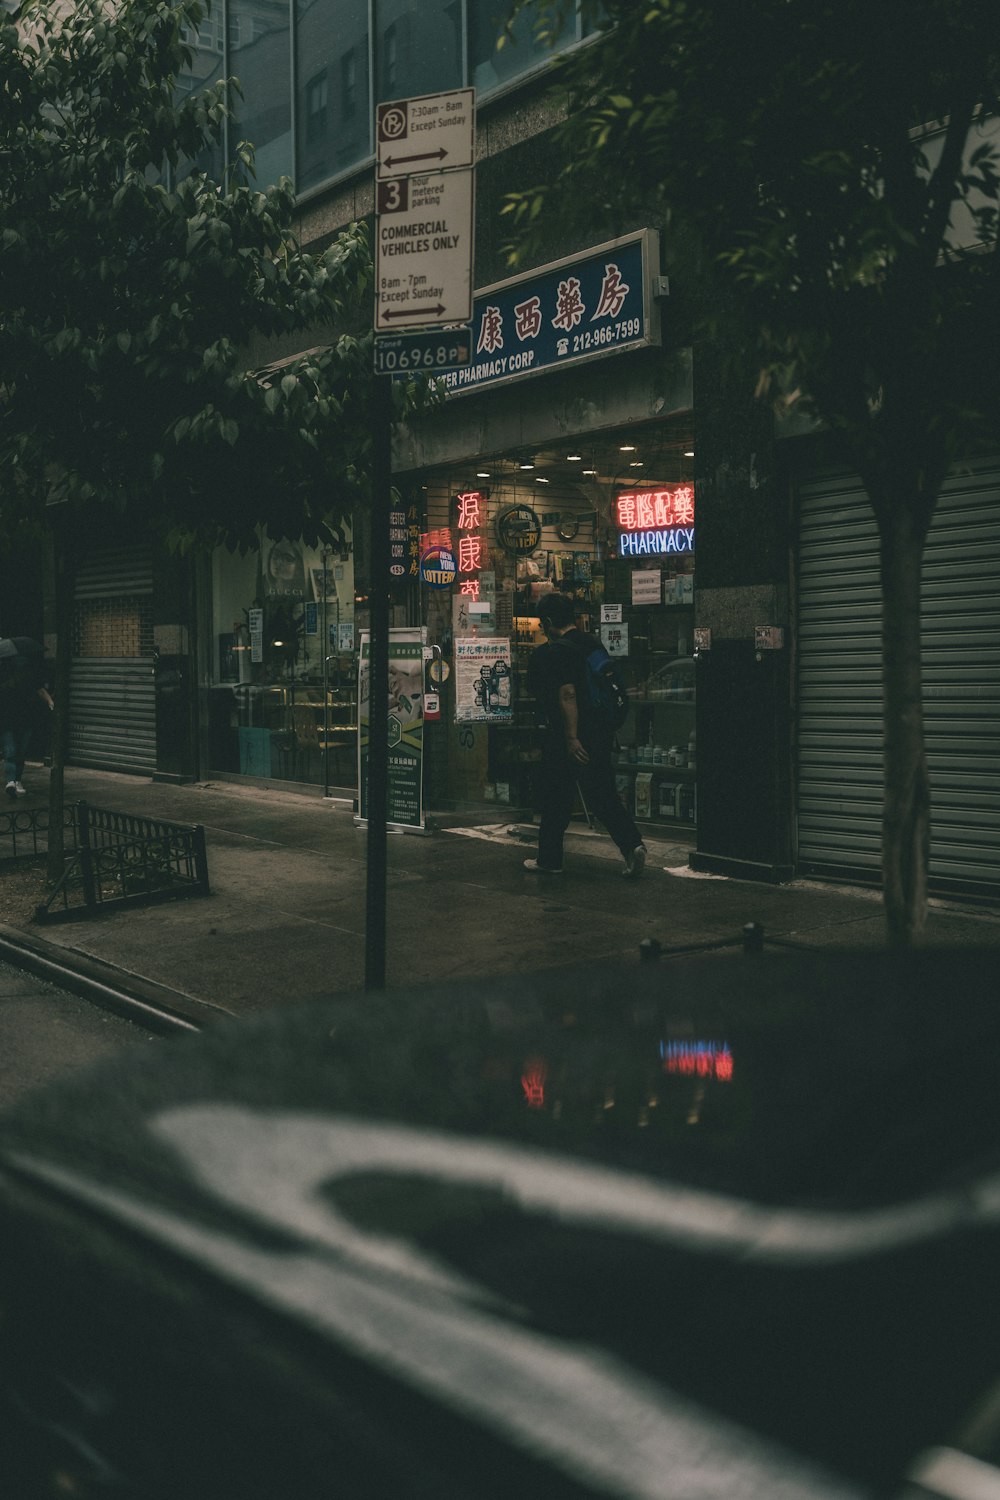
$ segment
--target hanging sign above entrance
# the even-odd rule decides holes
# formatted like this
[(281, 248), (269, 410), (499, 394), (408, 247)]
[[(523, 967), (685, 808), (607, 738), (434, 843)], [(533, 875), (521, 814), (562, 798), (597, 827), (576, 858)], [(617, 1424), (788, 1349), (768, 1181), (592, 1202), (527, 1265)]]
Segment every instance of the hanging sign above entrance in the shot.
[(644, 230), (487, 288), (475, 295), (472, 319), (473, 353), (471, 365), (448, 372), (441, 379), (450, 396), (661, 342), (656, 294), (659, 284), (659, 237), (655, 230)]

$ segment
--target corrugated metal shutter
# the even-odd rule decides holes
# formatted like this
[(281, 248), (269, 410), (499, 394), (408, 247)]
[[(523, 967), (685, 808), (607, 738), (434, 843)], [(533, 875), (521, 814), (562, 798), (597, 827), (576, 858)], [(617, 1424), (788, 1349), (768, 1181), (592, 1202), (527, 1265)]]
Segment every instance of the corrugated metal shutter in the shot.
[[(876, 524), (867, 499), (855, 476), (826, 472), (800, 485), (799, 638), (798, 858), (800, 872), (880, 878), (882, 775), (880, 596)], [(934, 891), (1000, 892), (1000, 463), (969, 464), (949, 477), (939, 502), (925, 552), (923, 579), (925, 725), (932, 795), (930, 879)]]
[(70, 763), (83, 767), (150, 775), (156, 770), (156, 711), (151, 628), (152, 564), (149, 547), (122, 547), (92, 548), (80, 563), (75, 592), (77, 623), (70, 691)]

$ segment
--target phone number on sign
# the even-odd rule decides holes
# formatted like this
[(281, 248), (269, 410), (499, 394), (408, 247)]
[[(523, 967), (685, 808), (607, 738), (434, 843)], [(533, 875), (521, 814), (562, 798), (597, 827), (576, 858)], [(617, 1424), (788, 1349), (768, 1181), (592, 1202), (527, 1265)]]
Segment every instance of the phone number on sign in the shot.
[(572, 352), (577, 353), (596, 348), (629, 338), (638, 336), (641, 332), (641, 320), (637, 318), (623, 320), (617, 324), (604, 326), (594, 330), (588, 330), (573, 336)]

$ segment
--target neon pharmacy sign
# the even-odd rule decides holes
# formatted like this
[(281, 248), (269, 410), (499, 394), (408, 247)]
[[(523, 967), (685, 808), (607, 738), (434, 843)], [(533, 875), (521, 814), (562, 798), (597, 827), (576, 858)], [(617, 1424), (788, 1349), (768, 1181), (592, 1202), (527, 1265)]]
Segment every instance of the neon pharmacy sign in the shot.
[(616, 501), (616, 518), (619, 529), (619, 550), (621, 556), (632, 556), (690, 552), (694, 550), (694, 490), (691, 484), (676, 487), (619, 494)]

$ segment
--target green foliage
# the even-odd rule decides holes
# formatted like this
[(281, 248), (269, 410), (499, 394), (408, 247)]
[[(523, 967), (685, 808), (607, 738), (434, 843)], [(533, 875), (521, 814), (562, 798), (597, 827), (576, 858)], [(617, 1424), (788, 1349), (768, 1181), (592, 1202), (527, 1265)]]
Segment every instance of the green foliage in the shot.
[[(322, 255), (305, 254), (293, 236), (294, 194), (289, 180), (261, 188), (253, 180), (253, 151), (245, 143), (222, 185), (192, 167), (206, 147), (218, 142), (237, 87), (232, 79), (185, 98), (176, 87), (177, 74), (192, 60), (183, 38), (206, 14), (200, 0), (82, 0), (71, 7), (23, 5), (17, 26), (5, 15), (0, 26), (0, 464), (5, 475), (3, 510), (8, 524), (40, 518), (52, 500), (129, 512), (172, 539), (250, 545), (257, 526), (315, 541), (328, 518), (335, 521), (367, 499), (371, 365), (370, 307), (371, 257), (365, 226), (351, 224)], [(250, 340), (282, 338), (295, 347), (295, 338), (319, 346), (268, 381), (248, 369)]]
[[(762, 392), (798, 403), (840, 435), (853, 462), (863, 471), (876, 507), (882, 504), (886, 477), (916, 433), (920, 452), (912, 474), (931, 505), (946, 464), (975, 441), (995, 401), (982, 382), (991, 365), (986, 330), (995, 327), (998, 304), (996, 257), (1000, 133), (991, 128), (1000, 89), (1000, 35), (988, 0), (930, 0), (916, 12), (902, 1), (820, 0), (721, 0), (605, 0), (602, 35), (559, 69), (566, 110), (559, 141), (564, 168), (557, 181), (528, 188), (507, 200), (512, 264), (532, 255), (545, 212), (557, 212), (581, 228), (603, 217), (611, 232), (644, 202), (666, 228), (667, 255), (683, 233), (690, 279), (694, 246), (709, 294), (704, 296), (699, 333), (731, 346)], [(554, 31), (565, 4), (525, 0), (518, 8)]]

